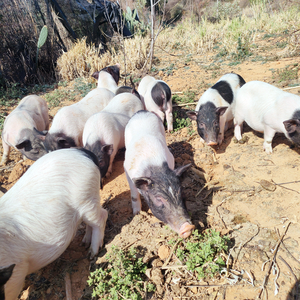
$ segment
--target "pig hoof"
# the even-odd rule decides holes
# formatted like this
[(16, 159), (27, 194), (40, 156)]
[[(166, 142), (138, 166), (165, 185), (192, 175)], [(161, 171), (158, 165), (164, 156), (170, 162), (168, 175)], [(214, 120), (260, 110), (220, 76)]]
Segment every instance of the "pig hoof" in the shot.
[(239, 142), (235, 136), (233, 139), (233, 142), (236, 144)]

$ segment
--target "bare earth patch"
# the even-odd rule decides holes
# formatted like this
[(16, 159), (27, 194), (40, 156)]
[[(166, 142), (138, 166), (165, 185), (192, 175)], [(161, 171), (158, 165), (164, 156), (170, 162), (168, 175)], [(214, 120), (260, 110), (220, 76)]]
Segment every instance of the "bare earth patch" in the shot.
[[(147, 205), (143, 202), (143, 212), (133, 218), (130, 197), (130, 191), (123, 169), (124, 151), (120, 151), (115, 159), (113, 172), (110, 178), (106, 179), (104, 187), (100, 192), (102, 202), (109, 213), (103, 249), (92, 263), (86, 259), (87, 251), (80, 243), (84, 233), (84, 224), (80, 227), (74, 240), (62, 256), (47, 267), (27, 277), (25, 290), (20, 299), (66, 299), (65, 284), (70, 273), (72, 299), (91, 299), (91, 290), (86, 283), (89, 273), (105, 260), (105, 254), (113, 244), (125, 248), (131, 246), (137, 247), (149, 266), (150, 280), (156, 284), (156, 292), (146, 297), (150, 299), (256, 299), (261, 294), (263, 283), (269, 299), (298, 299), (295, 295), (300, 275), (300, 184), (299, 180), (300, 156), (299, 148), (290, 149), (290, 142), (282, 135), (277, 134), (273, 141), (273, 152), (270, 156), (264, 152), (262, 135), (245, 126), (244, 135), (248, 138), (245, 144), (234, 143), (233, 128), (226, 132), (223, 144), (219, 147), (212, 148), (201, 144), (194, 124), (193, 131), (184, 128), (176, 132), (167, 134), (167, 141), (178, 166), (191, 162), (192, 166), (182, 177), (183, 195), (194, 225), (201, 230), (208, 227), (214, 228), (232, 239), (232, 245), (228, 261), (228, 270), (218, 277), (197, 281), (195, 276), (182, 267), (171, 271), (171, 267), (177, 260), (167, 241), (177, 235), (154, 217), (148, 209)], [(198, 99), (208, 86), (213, 84), (224, 74), (232, 71), (241, 75), (246, 81), (261, 80), (285, 88), (287, 83), (278, 84), (272, 70), (282, 68), (300, 61), (300, 57), (286, 58), (265, 63), (248, 61), (235, 66), (221, 65), (217, 68), (208, 67), (213, 60), (208, 57), (194, 57), (190, 62), (184, 62), (180, 57), (161, 53), (159, 59), (167, 64), (174, 63), (174, 68), (168, 76), (163, 70), (156, 75), (166, 81), (174, 92), (195, 91)], [(19, 162), (22, 158), (20, 154), (13, 150), (8, 166), (0, 168), (1, 191), (8, 190), (27, 169), (31, 163), (29, 161)], [(174, 110), (184, 112), (195, 108), (195, 104), (188, 107), (175, 107)], [(276, 252), (276, 269), (269, 270), (270, 262)], [(298, 95), (300, 88), (295, 88), (288, 91)]]

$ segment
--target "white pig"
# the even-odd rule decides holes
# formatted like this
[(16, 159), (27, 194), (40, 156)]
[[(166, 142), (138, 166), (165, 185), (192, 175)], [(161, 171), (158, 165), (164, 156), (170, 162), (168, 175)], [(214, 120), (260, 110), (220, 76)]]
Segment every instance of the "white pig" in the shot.
[(197, 122), (197, 130), (202, 142), (210, 146), (220, 144), (224, 141), (224, 132), (230, 127), (229, 124), (233, 120), (233, 116), (231, 106), (240, 87), (245, 84), (245, 80), (240, 75), (233, 73), (229, 73), (222, 76), (212, 87), (205, 91), (198, 101), (195, 111), (186, 112), (189, 118)]
[(291, 93), (285, 92), (274, 86), (264, 82), (256, 81), (252, 81), (245, 84), (238, 92), (236, 100), (233, 105), (234, 117), (234, 122), (235, 126), (234, 133), (237, 140), (241, 140), (242, 138), (241, 134), (242, 126), (244, 121), (254, 130), (264, 133), (264, 141), (263, 146), (266, 153), (272, 153), (272, 140), (276, 132), (284, 133), (287, 138), (297, 145), (300, 145), (300, 97)]
[(138, 92), (143, 98), (145, 104), (146, 110), (154, 112), (160, 117), (163, 122), (166, 114), (167, 125), (167, 129), (170, 133), (173, 129), (172, 100), (171, 89), (165, 82), (161, 80), (157, 80), (153, 77), (146, 75), (141, 81), (138, 88)]
[(52, 123), (50, 130), (46, 133), (40, 132), (39, 136), (41, 148), (44, 147), (49, 152), (59, 149), (79, 146), (83, 146), (82, 137), (84, 126), (89, 117), (103, 109), (110, 101), (115, 96), (112, 92), (103, 88), (96, 88), (87, 94), (83, 99), (76, 103), (69, 106), (66, 106), (60, 109), (54, 117)]
[(115, 65), (106, 67), (99, 71), (94, 72), (91, 76), (98, 80), (98, 84), (97, 87), (100, 88), (104, 88), (108, 89), (114, 93), (116, 93), (116, 92), (118, 88), (118, 84), (120, 76), (120, 66), (121, 65), (117, 64)]
[(190, 165), (187, 165), (174, 170), (174, 158), (168, 148), (166, 143), (164, 127), (162, 122), (158, 116), (151, 112), (143, 111), (139, 111), (131, 118), (126, 127), (125, 132), (125, 146), (126, 148), (124, 166), (125, 171), (131, 192), (131, 198), (133, 210), (133, 214), (137, 214), (141, 209), (141, 202), (139, 193), (141, 193), (146, 201), (152, 212), (158, 219), (170, 225), (172, 229), (179, 233), (183, 237), (188, 237), (194, 228), (191, 222), (184, 203), (181, 197), (181, 191), (179, 177)]
[(64, 149), (47, 154), (35, 162), (11, 189), (0, 198), (0, 243), (1, 247), (0, 256), (0, 265), (16, 264), (11, 278), (5, 284), (5, 294), (6, 300), (16, 300), (22, 289), (26, 275), (36, 271), (54, 261), (66, 250), (76, 233), (78, 226), (83, 220), (86, 224), (86, 232), (83, 241), (86, 245), (90, 245), (89, 255), (94, 258), (103, 242), (105, 226), (108, 214), (106, 210), (101, 207), (99, 194), (100, 182), (100, 174), (95, 155), (86, 149)]
[(37, 95), (29, 95), (22, 99), (17, 107), (9, 114), (5, 120), (2, 135), (3, 154), (1, 164), (6, 164), (8, 160), (10, 151), (10, 147), (14, 147), (29, 159), (36, 160), (40, 154), (43, 155), (47, 152), (43, 147), (40, 149), (39, 143), (35, 143), (36, 139), (37, 133), (34, 129), (41, 131), (49, 129), (49, 122), (48, 109), (46, 101)]
[(105, 108), (100, 112), (90, 117), (85, 125), (83, 133), (83, 144), (85, 148), (93, 152), (97, 157), (99, 161), (99, 165), (102, 179), (105, 175), (109, 177), (112, 171), (112, 164), (117, 151), (125, 146), (124, 134), (125, 128), (131, 116), (136, 112), (144, 109), (144, 106), (140, 99), (134, 94), (125, 92), (115, 96)]

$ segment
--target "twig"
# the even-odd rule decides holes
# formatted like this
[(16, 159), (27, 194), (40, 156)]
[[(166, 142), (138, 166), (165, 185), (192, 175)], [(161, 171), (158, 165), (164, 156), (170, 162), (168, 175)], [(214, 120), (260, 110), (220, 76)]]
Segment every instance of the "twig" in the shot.
[(299, 278), (297, 278), (289, 264), (280, 256), (279, 255), (279, 259), (282, 260), (282, 261), (288, 268), (292, 274), (296, 282), (298, 279)]
[(177, 104), (173, 104), (172, 107), (178, 107), (190, 105), (195, 105), (199, 102), (191, 102), (189, 103), (185, 103)]
[(174, 57), (179, 56), (183, 56), (183, 54), (179, 54), (175, 55), (177, 54), (172, 54), (165, 50), (159, 46), (155, 45), (155, 48), (158, 48), (163, 51), (172, 56), (176, 56)]
[(285, 187), (280, 184), (275, 183), (271, 178), (271, 182), (275, 185), (281, 186), (280, 187), (288, 190), (293, 191), (299, 194), (300, 194), (300, 192), (296, 191), (296, 190)]
[(283, 88), (283, 90), (288, 90), (298, 88), (300, 88), (300, 86), (293, 86), (295, 87), (291, 87)]
[(219, 217), (221, 220), (225, 228), (227, 229), (227, 227), (220, 214), (218, 210), (218, 207), (222, 205), (228, 198), (226, 198), (222, 200), (221, 203), (219, 203), (216, 207), (216, 212), (218, 213)]
[(236, 259), (237, 260), (233, 261), (232, 268), (234, 268), (234, 266), (236, 263), (240, 252), (242, 248), (243, 247), (248, 243), (256, 236), (257, 236), (260, 230), (259, 226), (257, 225), (256, 224), (257, 228), (257, 232), (251, 237), (242, 244), (242, 242), (240, 245), (238, 249), (237, 256), (236, 255)]
[(167, 259), (163, 265), (162, 268), (166, 266), (167, 266), (167, 265), (169, 262), (173, 254), (173, 253), (175, 250), (180, 241), (179, 239), (175, 244), (171, 250), (169, 257)]
[(258, 296), (259, 299), (261, 299), (261, 294), (262, 296), (263, 291), (265, 291), (268, 278), (269, 278), (270, 272), (274, 263), (276, 263), (276, 256), (280, 245), (291, 223), (292, 222), (289, 222), (286, 228), (284, 233), (282, 235), (277, 243), (275, 248), (273, 252), (273, 256), (271, 260), (270, 265), (264, 278), (261, 290)]
[(162, 266), (161, 269), (174, 269), (183, 268), (187, 268), (187, 266), (185, 265), (174, 265), (170, 266)]
[(70, 274), (67, 272), (65, 275), (65, 286), (66, 296), (66, 300), (72, 300), (72, 294), (71, 283)]

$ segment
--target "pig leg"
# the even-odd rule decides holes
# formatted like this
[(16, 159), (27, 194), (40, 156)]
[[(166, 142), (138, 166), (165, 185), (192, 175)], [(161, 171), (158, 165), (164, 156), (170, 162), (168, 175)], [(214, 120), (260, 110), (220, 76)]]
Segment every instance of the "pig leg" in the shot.
[(266, 126), (264, 129), (264, 141), (263, 146), (266, 153), (271, 154), (272, 152), (272, 140), (276, 132), (276, 131), (271, 128)]
[(97, 207), (93, 207), (93, 209), (89, 211), (84, 215), (83, 220), (86, 224), (92, 228), (91, 243), (89, 251), (90, 257), (91, 258), (92, 258), (98, 253), (99, 249), (103, 244), (104, 234), (106, 222), (108, 215), (107, 211), (100, 206)]
[(173, 130), (173, 122), (172, 107), (172, 103), (173, 102), (169, 101), (167, 103), (167, 110), (165, 111), (167, 123), (167, 128), (168, 132), (174, 131)]
[(21, 262), (16, 265), (14, 269), (11, 277), (7, 282), (5, 286), (5, 299), (14, 300), (16, 300), (22, 290), (24, 284), (25, 278), (28, 272), (29, 267), (27, 262)]
[(113, 161), (118, 149), (117, 148), (115, 145), (113, 148), (113, 151), (110, 157), (110, 161), (108, 170), (105, 177), (107, 177), (107, 178), (111, 175), (112, 171), (112, 169)]
[(87, 249), (91, 243), (92, 231), (92, 227), (86, 224), (86, 231), (81, 243), (82, 244), (84, 244)]
[(7, 162), (9, 158), (10, 148), (10, 147), (2, 138), (3, 150), (3, 154), (1, 162), (1, 165), (5, 165)]
[(135, 185), (131, 179), (128, 175), (125, 169), (125, 173), (130, 187), (131, 195), (131, 199), (133, 211), (133, 215), (134, 215), (138, 214), (141, 210), (141, 204), (140, 195)]
[(218, 137), (218, 144), (221, 145), (224, 139), (225, 124), (226, 122), (226, 112), (224, 115), (220, 117), (219, 125), (220, 129)]
[(235, 116), (234, 123), (234, 134), (235, 138), (239, 141), (242, 139), (242, 135), (241, 134), (243, 127), (243, 120), (240, 120), (236, 117)]

